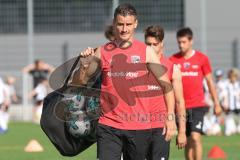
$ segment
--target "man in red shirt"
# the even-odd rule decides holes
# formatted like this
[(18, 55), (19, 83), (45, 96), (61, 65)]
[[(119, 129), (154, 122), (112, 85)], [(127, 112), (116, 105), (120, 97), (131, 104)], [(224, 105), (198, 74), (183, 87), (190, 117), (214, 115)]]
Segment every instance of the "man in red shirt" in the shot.
[(101, 89), (103, 92), (108, 92), (110, 96), (102, 94), (100, 98), (101, 103), (102, 115), (100, 116), (97, 131), (97, 152), (99, 160), (120, 160), (122, 152), (127, 160), (144, 160), (146, 156), (149, 140), (151, 139), (152, 131), (152, 127), (150, 121), (150, 115), (149, 96), (152, 96), (154, 92), (149, 92), (146, 87), (147, 79), (146, 69), (149, 69), (156, 77), (162, 88), (167, 107), (166, 111), (167, 119), (164, 124), (166, 129), (165, 136), (165, 140), (169, 141), (174, 134), (176, 128), (174, 119), (169, 120), (168, 117), (174, 117), (174, 97), (170, 82), (166, 74), (159, 73), (156, 67), (161, 65), (154, 50), (150, 47), (139, 41), (134, 38), (134, 33), (138, 23), (136, 10), (131, 4), (122, 4), (117, 7), (114, 14), (113, 24), (115, 40), (100, 47), (95, 51), (91, 48), (86, 49), (85, 51), (80, 53), (81, 56), (89, 59), (88, 63), (81, 63), (81, 67), (73, 76), (72, 84), (85, 84), (94, 74), (97, 69), (101, 67), (102, 75)]
[(183, 90), (186, 108), (187, 110), (188, 118), (186, 126), (186, 133), (188, 137), (186, 146), (185, 151), (185, 156), (187, 160), (202, 160), (202, 147), (201, 138), (203, 122), (203, 118), (204, 114), (209, 110), (204, 101), (203, 79), (205, 78), (211, 95), (213, 99), (214, 105), (214, 111), (217, 116), (221, 113), (221, 107), (220, 107), (215, 88), (214, 83), (212, 76), (212, 71), (210, 63), (208, 57), (202, 53), (198, 51), (192, 49), (193, 41), (193, 34), (191, 28), (181, 28), (177, 33), (177, 39), (180, 52), (177, 53), (171, 56), (170, 59), (174, 64), (179, 66), (181, 70), (182, 74)]
[[(164, 35), (164, 31), (162, 27), (157, 25), (151, 25), (146, 28), (145, 33), (145, 43), (153, 48), (158, 55), (160, 61), (162, 65), (166, 66), (168, 76), (173, 86), (175, 96), (175, 100), (176, 104), (175, 107), (178, 123), (179, 124), (177, 140), (177, 144), (179, 148), (183, 148), (186, 143), (186, 133), (185, 135), (186, 127), (186, 120), (185, 107), (183, 95), (182, 84), (181, 73), (177, 66), (174, 66), (173, 63), (164, 56), (164, 41), (163, 43)], [(164, 130), (163, 127), (158, 119), (152, 119), (152, 127), (154, 131), (148, 153), (147, 160), (155, 160), (163, 158), (168, 159), (169, 153), (170, 142), (164, 140), (163, 135)], [(159, 114), (163, 114), (162, 106), (165, 106), (165, 102), (163, 99), (163, 94), (155, 97), (151, 97), (150, 103), (151, 107), (151, 115)], [(153, 89), (160, 88), (157, 84)], [(148, 88), (151, 89), (151, 87)]]

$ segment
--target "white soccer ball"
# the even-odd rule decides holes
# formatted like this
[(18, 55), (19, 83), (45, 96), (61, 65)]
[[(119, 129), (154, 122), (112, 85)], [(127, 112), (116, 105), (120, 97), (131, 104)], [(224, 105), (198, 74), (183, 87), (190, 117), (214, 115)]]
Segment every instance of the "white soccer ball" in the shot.
[(91, 125), (90, 121), (87, 117), (87, 116), (83, 111), (82, 114), (78, 115), (76, 115), (72, 114), (72, 116), (68, 118), (67, 123), (66, 121), (67, 125), (67, 126), (69, 133), (73, 136), (77, 138), (86, 136), (90, 134), (91, 129)]
[(76, 115), (77, 115), (81, 114), (84, 106), (85, 101), (85, 97), (80, 95), (75, 95), (77, 96), (74, 96), (70, 98), (66, 99), (67, 108), (70, 113)]

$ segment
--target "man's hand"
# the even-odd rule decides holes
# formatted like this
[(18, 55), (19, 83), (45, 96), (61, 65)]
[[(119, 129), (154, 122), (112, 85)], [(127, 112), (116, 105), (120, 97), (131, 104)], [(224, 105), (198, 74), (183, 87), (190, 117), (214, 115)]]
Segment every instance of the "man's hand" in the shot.
[(181, 132), (179, 132), (176, 139), (176, 144), (178, 147), (178, 149), (183, 149), (185, 146), (187, 142), (186, 134)]
[(176, 136), (176, 130), (175, 115), (173, 114), (168, 114), (168, 116), (166, 120), (164, 129), (163, 130), (163, 135), (165, 135), (165, 139), (166, 141), (170, 141), (175, 134)]
[(80, 53), (80, 58), (81, 56), (80, 62), (81, 60), (81, 65), (83, 68), (83, 69), (87, 70), (91, 62), (93, 57), (92, 57), (95, 53), (94, 49), (89, 47), (87, 49), (81, 52)]
[(221, 114), (222, 110), (221, 106), (219, 104), (215, 104), (214, 107), (214, 113), (217, 117), (218, 116)]
[(94, 55), (94, 49), (89, 47), (87, 49), (82, 52), (80, 52), (80, 56), (85, 58), (86, 57), (91, 56), (89, 55)]

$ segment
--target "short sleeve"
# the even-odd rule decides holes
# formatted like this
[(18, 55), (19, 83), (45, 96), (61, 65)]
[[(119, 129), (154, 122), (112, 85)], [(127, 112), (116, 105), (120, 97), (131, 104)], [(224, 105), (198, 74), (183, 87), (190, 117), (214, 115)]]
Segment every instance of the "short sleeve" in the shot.
[(202, 70), (204, 76), (212, 72), (212, 70), (209, 59), (207, 56), (203, 56)]

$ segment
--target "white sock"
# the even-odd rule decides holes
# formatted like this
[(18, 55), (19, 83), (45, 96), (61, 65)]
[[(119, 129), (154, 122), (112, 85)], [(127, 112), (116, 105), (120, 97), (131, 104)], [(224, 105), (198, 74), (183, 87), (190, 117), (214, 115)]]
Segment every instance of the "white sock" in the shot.
[(1, 123), (0, 121), (1, 124), (0, 125), (3, 130), (7, 130), (8, 128), (9, 114), (6, 112), (2, 112), (1, 115), (1, 119), (0, 117), (1, 121), (0, 119)]

